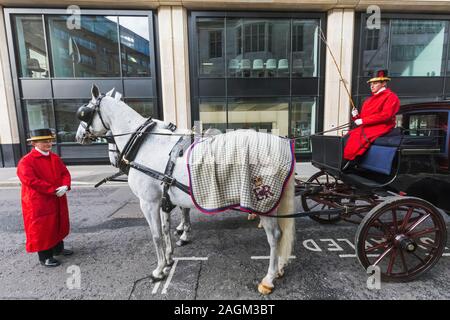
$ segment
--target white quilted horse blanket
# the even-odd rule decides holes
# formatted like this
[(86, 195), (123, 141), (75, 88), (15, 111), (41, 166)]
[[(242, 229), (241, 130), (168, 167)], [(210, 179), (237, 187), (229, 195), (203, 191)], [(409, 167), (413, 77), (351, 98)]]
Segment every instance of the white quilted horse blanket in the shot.
[(270, 134), (257, 132), (253, 130), (238, 130), (198, 140), (190, 147), (188, 153), (188, 163), (189, 181), (192, 199), (197, 208), (204, 213), (215, 213), (230, 209), (237, 209), (242, 211), (260, 214), (267, 214), (274, 210), (278, 205), (285, 186), (294, 170), (295, 160), (292, 140)]

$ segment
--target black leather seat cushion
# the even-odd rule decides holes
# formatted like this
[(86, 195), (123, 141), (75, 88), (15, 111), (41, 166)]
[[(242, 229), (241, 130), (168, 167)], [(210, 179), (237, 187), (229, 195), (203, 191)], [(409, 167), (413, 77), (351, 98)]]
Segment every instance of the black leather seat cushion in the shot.
[(401, 148), (416, 148), (433, 147), (437, 147), (438, 143), (437, 141), (437, 137), (421, 136), (414, 136), (406, 135), (402, 134), (400, 128), (395, 128), (387, 134), (376, 139), (373, 143), (374, 145), (396, 147), (401, 146)]

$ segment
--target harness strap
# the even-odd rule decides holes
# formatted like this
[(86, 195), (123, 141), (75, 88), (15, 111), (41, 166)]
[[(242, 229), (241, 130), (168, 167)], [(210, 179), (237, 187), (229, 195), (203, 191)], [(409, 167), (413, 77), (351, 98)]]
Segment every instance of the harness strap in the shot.
[(105, 183), (109, 181), (111, 181), (118, 177), (122, 175), (124, 175), (125, 174), (121, 171), (118, 172), (112, 175), (105, 178), (99, 182), (94, 186), (96, 188)]
[(137, 129), (127, 142), (119, 156), (119, 167), (124, 173), (128, 174), (129, 168), (129, 162), (133, 161), (138, 152), (139, 148), (143, 141), (147, 137), (144, 133), (149, 132), (157, 125), (150, 117)]
[(173, 177), (167, 176), (160, 172), (152, 169), (140, 164), (136, 163), (133, 161), (129, 163), (130, 167), (142, 172), (143, 173), (162, 182), (163, 183), (167, 184), (170, 186), (174, 186), (178, 188), (184, 192), (188, 194), (190, 194), (190, 192), (189, 187), (179, 182), (175, 179)]

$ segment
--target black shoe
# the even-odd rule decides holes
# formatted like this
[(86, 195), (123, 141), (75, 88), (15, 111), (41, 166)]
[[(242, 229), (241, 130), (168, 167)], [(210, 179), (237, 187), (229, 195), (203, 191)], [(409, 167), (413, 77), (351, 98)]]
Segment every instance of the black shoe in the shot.
[(40, 261), (41, 265), (42, 265), (46, 267), (56, 267), (60, 265), (60, 262), (57, 260), (53, 258), (49, 258), (44, 261)]
[(56, 256), (61, 256), (61, 255), (65, 256), (69, 256), (73, 254), (74, 252), (71, 250), (67, 249), (63, 249), (61, 252), (55, 253), (53, 254)]

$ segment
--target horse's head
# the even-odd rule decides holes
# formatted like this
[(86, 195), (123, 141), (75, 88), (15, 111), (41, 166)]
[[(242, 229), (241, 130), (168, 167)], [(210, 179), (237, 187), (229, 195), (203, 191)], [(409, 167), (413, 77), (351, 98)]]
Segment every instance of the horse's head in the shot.
[(83, 144), (89, 144), (96, 140), (97, 137), (105, 135), (109, 130), (109, 124), (105, 122), (105, 118), (103, 114), (102, 116), (101, 105), (102, 99), (106, 96), (111, 96), (114, 89), (110, 91), (105, 95), (101, 95), (98, 88), (94, 83), (91, 90), (92, 99), (88, 103), (81, 106), (78, 110), (76, 114), (78, 119), (81, 121), (77, 131), (76, 138), (76, 142)]

